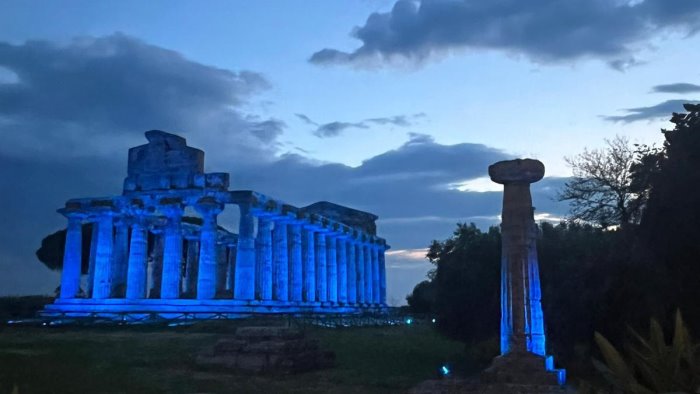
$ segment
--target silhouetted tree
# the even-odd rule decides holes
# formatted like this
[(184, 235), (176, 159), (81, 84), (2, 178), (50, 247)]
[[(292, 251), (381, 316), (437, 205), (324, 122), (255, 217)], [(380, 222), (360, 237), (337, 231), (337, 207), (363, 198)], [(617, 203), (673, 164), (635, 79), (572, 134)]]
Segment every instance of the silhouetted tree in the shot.
[(439, 329), (450, 336), (470, 342), (476, 342), (497, 335), (499, 320), (500, 233), (497, 227), (493, 227), (487, 232), (482, 232), (473, 224), (458, 224), (453, 236), (443, 241), (433, 241), (426, 256), (437, 268), (429, 274), (430, 281), (421, 282), (407, 299), (414, 300), (416, 308), (410, 303), (411, 309), (417, 312), (427, 309), (422, 302), (433, 298), (433, 303), (429, 310), (436, 314)]
[(640, 226), (639, 245), (641, 259), (653, 266), (665, 283), (665, 288), (658, 295), (659, 306), (665, 310), (666, 315), (670, 315), (676, 307), (680, 308), (692, 330), (700, 330), (700, 308), (698, 304), (700, 295), (700, 105), (685, 104), (685, 109), (689, 112), (682, 114), (674, 113), (671, 120), (676, 126), (671, 130), (662, 130), (665, 138), (663, 155), (658, 155), (655, 170), (649, 175), (651, 187), (645, 213)]
[[(43, 238), (41, 242), (41, 246), (36, 250), (36, 256), (45, 266), (51, 270), (60, 270), (62, 269), (66, 235), (66, 229), (62, 229), (51, 234)], [(86, 275), (89, 265), (90, 246), (92, 231), (92, 223), (82, 225), (82, 273)]]
[(558, 197), (560, 201), (570, 201), (571, 207), (570, 218), (600, 225), (604, 228), (613, 225), (628, 224), (631, 219), (639, 217), (633, 209), (637, 206), (629, 203), (637, 197), (631, 187), (631, 167), (635, 160), (634, 150), (625, 137), (616, 136), (613, 140), (605, 140), (607, 147), (603, 149), (585, 150), (580, 155), (564, 158), (573, 171), (573, 179), (567, 182)]
[(417, 313), (431, 313), (435, 300), (435, 286), (430, 280), (425, 280), (416, 285), (411, 294), (406, 297), (407, 302), (412, 312)]

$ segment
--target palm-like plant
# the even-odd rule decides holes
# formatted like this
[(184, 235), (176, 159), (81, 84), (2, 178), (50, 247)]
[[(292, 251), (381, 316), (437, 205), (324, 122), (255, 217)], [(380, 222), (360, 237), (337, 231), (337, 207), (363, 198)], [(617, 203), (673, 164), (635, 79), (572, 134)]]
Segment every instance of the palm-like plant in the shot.
[(594, 363), (608, 381), (619, 390), (627, 394), (684, 393), (700, 393), (700, 365), (699, 346), (693, 342), (678, 310), (675, 317), (675, 327), (671, 345), (667, 344), (660, 324), (652, 318), (651, 322), (649, 339), (645, 339), (631, 329), (635, 342), (627, 346), (627, 357), (622, 356), (610, 342), (599, 333), (595, 332), (595, 339), (605, 359), (605, 364), (595, 360)]

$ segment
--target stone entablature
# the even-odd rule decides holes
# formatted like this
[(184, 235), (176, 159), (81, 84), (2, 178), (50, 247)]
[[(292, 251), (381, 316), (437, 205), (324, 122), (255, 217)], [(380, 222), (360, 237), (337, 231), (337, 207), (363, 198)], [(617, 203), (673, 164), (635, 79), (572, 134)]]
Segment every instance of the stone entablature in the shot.
[[(60, 297), (45, 309), (44, 314), (183, 313), (206, 317), (212, 314), (231, 313), (360, 312), (366, 310), (381, 310), (385, 307), (386, 285), (384, 253), (389, 247), (383, 239), (367, 231), (369, 225), (351, 226), (322, 215), (323, 210), (308, 211), (253, 191), (245, 190), (228, 190), (228, 173), (202, 173), (204, 152), (187, 146), (184, 138), (160, 131), (146, 132), (149, 143), (129, 151), (129, 171), (122, 196), (70, 199), (60, 211), (69, 221), (66, 242)], [(89, 271), (85, 279), (81, 279), (81, 258), (82, 226), (94, 222)], [(238, 235), (228, 232), (217, 226), (217, 217), (227, 207), (237, 205), (239, 216)], [(183, 215), (188, 208), (194, 208), (202, 224), (195, 224)], [(337, 209), (354, 212), (365, 218), (377, 218), (370, 214), (326, 202)], [(81, 281), (87, 282), (81, 294)]]

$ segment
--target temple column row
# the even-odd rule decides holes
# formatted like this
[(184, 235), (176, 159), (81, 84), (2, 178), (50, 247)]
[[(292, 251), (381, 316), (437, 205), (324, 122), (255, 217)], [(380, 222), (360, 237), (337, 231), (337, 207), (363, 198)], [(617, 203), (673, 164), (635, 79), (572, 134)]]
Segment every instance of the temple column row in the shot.
[[(197, 299), (212, 299), (224, 290), (232, 291), (233, 299), (321, 302), (368, 305), (385, 304), (386, 281), (383, 245), (286, 217), (259, 216), (257, 234), (251, 206), (240, 205), (241, 213), (238, 241), (234, 249), (233, 241), (221, 246), (217, 245), (217, 217), (223, 206), (213, 199), (204, 198), (195, 207), (201, 215), (202, 221), (199, 237), (187, 239), (183, 279), (183, 246), (182, 217), (185, 207), (178, 202), (166, 204), (159, 207), (165, 218), (165, 225), (156, 241), (162, 240), (162, 267), (155, 264), (151, 274), (154, 294), (164, 299), (178, 299), (184, 294), (195, 295)], [(123, 297), (137, 299), (148, 297), (148, 229), (144, 213), (140, 207), (133, 207), (128, 224), (123, 219), (115, 223), (116, 213), (109, 209), (99, 210), (94, 221), (92, 253), (95, 257), (88, 270), (89, 294), (92, 298)], [(61, 298), (75, 298), (79, 289), (82, 234), (82, 222), (88, 215), (66, 210), (64, 214), (69, 220), (61, 290)], [(115, 260), (127, 262), (122, 268)]]

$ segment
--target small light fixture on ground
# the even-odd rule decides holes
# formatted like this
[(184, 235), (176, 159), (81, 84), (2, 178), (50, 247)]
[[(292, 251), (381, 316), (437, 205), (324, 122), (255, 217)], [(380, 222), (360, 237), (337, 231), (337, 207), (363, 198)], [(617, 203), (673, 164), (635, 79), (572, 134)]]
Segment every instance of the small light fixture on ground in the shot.
[(442, 365), (440, 369), (440, 372), (442, 376), (448, 376), (451, 372), (451, 371), (448, 365), (444, 364), (446, 365)]
[(406, 318), (405, 322), (407, 325), (411, 325), (413, 323), (413, 319), (409, 317), (410, 318)]
[(436, 319), (434, 318), (433, 317), (431, 321), (433, 324), (436, 323)]

